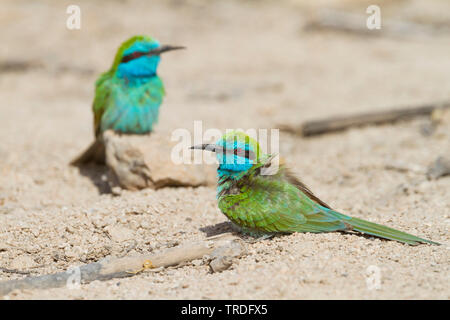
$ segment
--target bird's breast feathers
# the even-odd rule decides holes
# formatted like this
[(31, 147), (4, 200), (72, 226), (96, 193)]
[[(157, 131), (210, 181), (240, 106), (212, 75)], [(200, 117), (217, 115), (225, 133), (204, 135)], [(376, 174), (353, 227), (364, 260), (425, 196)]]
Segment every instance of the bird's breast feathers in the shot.
[(110, 129), (125, 133), (143, 134), (152, 131), (153, 126), (158, 120), (159, 107), (162, 102), (164, 94), (164, 88), (161, 80), (157, 76), (150, 79), (144, 80), (140, 83), (135, 83), (131, 85), (124, 79), (112, 79), (107, 82), (102, 82), (100, 90), (97, 90), (96, 99), (94, 104), (98, 104), (97, 109), (94, 105), (94, 111), (99, 110), (101, 114), (98, 120), (98, 125), (101, 132)]

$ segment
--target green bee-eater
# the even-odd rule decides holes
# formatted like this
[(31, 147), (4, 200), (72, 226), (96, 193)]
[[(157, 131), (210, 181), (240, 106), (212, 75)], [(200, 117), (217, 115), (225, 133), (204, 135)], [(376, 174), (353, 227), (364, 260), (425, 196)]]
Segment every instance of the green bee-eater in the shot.
[(100, 76), (96, 82), (95, 97), (93, 104), (94, 120), (94, 132), (97, 140), (80, 156), (71, 163), (79, 164), (91, 161), (104, 162), (104, 148), (100, 135), (106, 130), (111, 129), (117, 132), (136, 134), (145, 134), (151, 132), (158, 118), (159, 108), (164, 96), (164, 87), (161, 79), (157, 74), (157, 68), (160, 61), (160, 54), (172, 50), (180, 49), (184, 47), (176, 46), (162, 45), (155, 39), (145, 36), (134, 36), (123, 43), (118, 50), (111, 68)]
[[(259, 143), (242, 132), (234, 131), (224, 135), (216, 144), (206, 144), (190, 147), (194, 149), (201, 149), (215, 152), (219, 163), (218, 172), (218, 184), (217, 191), (218, 205), (223, 214), (244, 232), (256, 237), (273, 235), (277, 233), (310, 232), (314, 233), (340, 231), (349, 232), (354, 231), (382, 238), (393, 240), (412, 245), (422, 243), (439, 244), (428, 240), (378, 224), (345, 215), (334, 210), (328, 205), (317, 197), (281, 163), (275, 170), (270, 168), (274, 157), (263, 153), (260, 148)], [(264, 170), (273, 171), (270, 175), (263, 174)]]

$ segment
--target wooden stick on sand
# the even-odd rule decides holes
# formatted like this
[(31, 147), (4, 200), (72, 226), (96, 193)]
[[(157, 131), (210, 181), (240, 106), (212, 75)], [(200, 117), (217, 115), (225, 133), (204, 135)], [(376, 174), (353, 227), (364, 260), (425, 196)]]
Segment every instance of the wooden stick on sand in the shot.
[[(198, 259), (202, 259), (205, 255), (209, 255), (214, 259), (228, 260), (244, 254), (245, 248), (240, 238), (228, 233), (217, 236), (208, 238), (202, 241), (191, 243), (177, 247), (171, 248), (161, 253), (144, 255), (132, 257), (114, 258), (106, 258), (98, 262), (89, 264), (64, 272), (54, 274), (32, 277), (28, 277), (18, 280), (12, 280), (0, 282), (0, 296), (5, 295), (13, 290), (20, 289), (46, 289), (67, 286), (73, 283), (85, 284), (97, 280), (103, 281), (118, 278), (130, 277), (146, 269), (162, 269), (166, 267), (181, 265), (190, 261)], [(227, 255), (226, 259), (222, 256), (223, 252)]]
[(367, 125), (376, 125), (396, 122), (402, 120), (408, 120), (417, 117), (431, 115), (435, 109), (439, 109), (450, 108), (450, 102), (444, 103), (434, 103), (427, 105), (411, 108), (393, 109), (379, 112), (365, 113), (355, 115), (339, 117), (332, 117), (327, 119), (312, 121), (308, 121), (297, 127), (286, 125), (279, 125), (280, 129), (284, 131), (302, 135), (303, 136), (310, 136), (345, 130), (352, 127), (357, 127)]

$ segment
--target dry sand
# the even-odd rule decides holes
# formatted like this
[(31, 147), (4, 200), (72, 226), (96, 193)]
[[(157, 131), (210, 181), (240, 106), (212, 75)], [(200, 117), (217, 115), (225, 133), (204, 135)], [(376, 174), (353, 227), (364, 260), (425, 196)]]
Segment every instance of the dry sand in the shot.
[[(82, 30), (69, 31), (65, 27), (65, 3), (57, 1), (4, 1), (0, 14), (1, 38), (0, 61), (36, 61), (41, 67), (0, 74), (0, 267), (28, 271), (32, 275), (41, 275), (96, 261), (109, 255), (120, 256), (156, 251), (227, 229), (226, 219), (217, 208), (214, 185), (197, 188), (168, 188), (159, 190), (125, 191), (118, 197), (104, 191), (103, 171), (88, 178), (67, 164), (93, 140), (91, 105), (94, 81), (99, 73), (109, 68), (117, 47), (123, 40), (136, 33), (151, 34), (164, 43), (186, 45), (189, 50), (167, 54), (163, 57), (159, 72), (165, 81), (167, 96), (162, 107), (157, 132), (169, 134), (176, 128), (193, 129), (193, 120), (203, 120), (203, 128), (271, 128), (280, 123), (297, 123), (314, 118), (450, 99), (450, 35), (372, 38), (332, 32), (303, 32), (302, 26), (316, 8), (303, 1), (278, 2), (178, 1), (157, 2), (131, 1), (78, 1), (82, 10)], [(441, 247), (425, 245), (413, 247), (394, 242), (342, 234), (295, 234), (249, 244), (249, 255), (238, 260), (226, 272), (211, 274), (207, 266), (198, 261), (182, 268), (140, 274), (132, 278), (85, 284), (79, 289), (23, 290), (10, 293), (8, 299), (95, 299), (102, 298), (125, 299), (197, 298), (202, 299), (313, 299), (317, 298), (370, 299), (450, 299), (449, 268), (450, 177), (428, 182), (423, 172), (439, 155), (450, 154), (450, 123), (441, 125), (433, 135), (425, 136), (420, 132), (426, 118), (394, 125), (353, 129), (342, 133), (307, 139), (281, 133), (281, 152), (293, 169), (318, 196), (340, 211), (447, 244)], [(391, 18), (402, 17), (418, 21), (449, 22), (450, 4), (446, 1), (410, 1), (402, 5), (382, 4)], [(381, 281), (379, 289), (371, 290), (367, 284), (369, 266), (379, 267)], [(416, 168), (405, 172), (388, 170), (386, 166), (400, 164)], [(19, 279), (25, 276), (0, 271), (0, 280)], [(367, 5), (355, 6), (356, 1), (345, 1), (346, 5), (363, 14)], [(314, 6), (337, 5), (338, 1), (320, 1)]]

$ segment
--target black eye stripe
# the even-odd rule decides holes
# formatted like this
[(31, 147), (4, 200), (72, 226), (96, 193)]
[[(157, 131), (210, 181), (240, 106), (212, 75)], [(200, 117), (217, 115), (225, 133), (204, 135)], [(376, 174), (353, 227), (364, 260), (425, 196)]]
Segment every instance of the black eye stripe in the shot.
[(121, 61), (123, 63), (125, 63), (138, 58), (145, 55), (149, 54), (149, 52), (142, 52), (136, 51), (124, 56), (123, 57)]
[(240, 148), (236, 148), (229, 150), (229, 149), (224, 152), (229, 153), (233, 153), (234, 155), (238, 155), (252, 160), (255, 159), (255, 155), (253, 151), (245, 149), (246, 150), (244, 150)]

